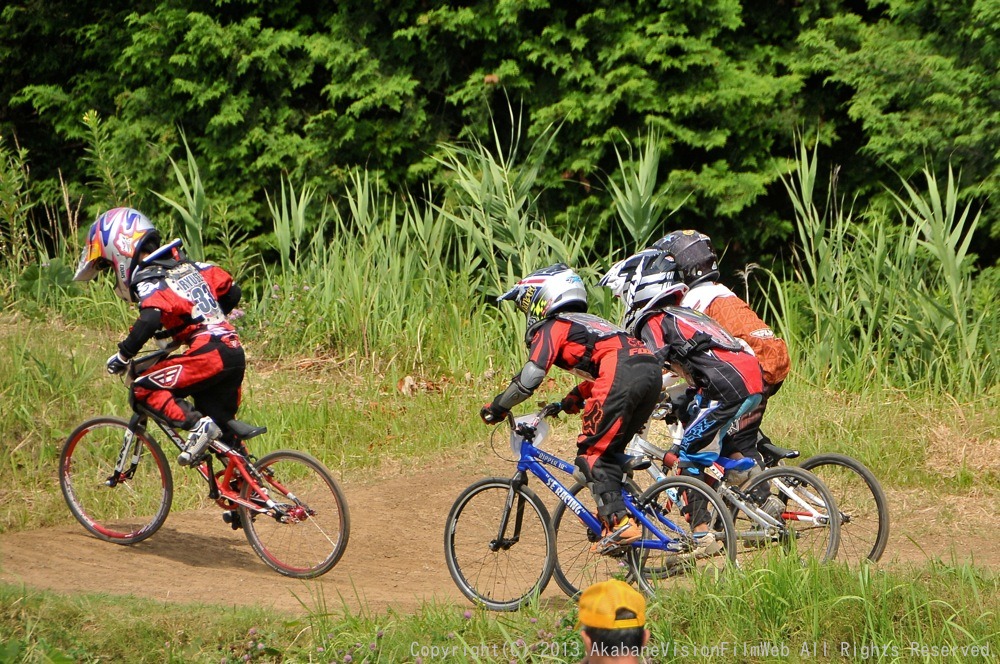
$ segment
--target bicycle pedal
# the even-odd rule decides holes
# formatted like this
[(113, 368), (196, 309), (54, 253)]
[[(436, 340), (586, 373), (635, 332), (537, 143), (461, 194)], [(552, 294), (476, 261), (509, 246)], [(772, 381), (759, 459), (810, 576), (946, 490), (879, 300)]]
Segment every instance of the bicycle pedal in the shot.
[(225, 511), (222, 516), (224, 522), (230, 525), (233, 530), (238, 530), (242, 528), (242, 524), (239, 515), (236, 511)]
[(631, 524), (625, 524), (600, 539), (591, 547), (591, 551), (600, 555), (616, 556), (624, 554), (631, 542), (624, 542), (619, 541), (620, 536)]
[(618, 557), (625, 554), (628, 546), (611, 540), (607, 537), (594, 544), (591, 548), (592, 553), (603, 556)]

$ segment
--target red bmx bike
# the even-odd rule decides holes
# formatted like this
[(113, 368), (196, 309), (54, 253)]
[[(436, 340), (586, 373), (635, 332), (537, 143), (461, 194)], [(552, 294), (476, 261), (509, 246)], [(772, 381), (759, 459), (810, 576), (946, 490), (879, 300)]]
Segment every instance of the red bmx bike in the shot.
[[(318, 459), (295, 450), (278, 450), (257, 458), (250, 454), (244, 442), (266, 432), (266, 428), (232, 420), (222, 424), (223, 436), (210, 445), (208, 453), (194, 468), (208, 484), (208, 497), (224, 510), (223, 519), (235, 529), (243, 530), (251, 547), (267, 565), (285, 576), (312, 579), (335, 567), (347, 547), (350, 525), (347, 503), (337, 481)], [(90, 533), (103, 540), (126, 546), (151, 537), (165, 522), (173, 500), (173, 480), (166, 456), (147, 426), (151, 420), (180, 451), (187, 442), (178, 431), (146, 410), (130, 395), (133, 414), (129, 420), (108, 416), (87, 420), (69, 435), (60, 454), (59, 477), (63, 495), (73, 515)], [(164, 349), (133, 359), (124, 377), (127, 387), (137, 375), (170, 355)]]

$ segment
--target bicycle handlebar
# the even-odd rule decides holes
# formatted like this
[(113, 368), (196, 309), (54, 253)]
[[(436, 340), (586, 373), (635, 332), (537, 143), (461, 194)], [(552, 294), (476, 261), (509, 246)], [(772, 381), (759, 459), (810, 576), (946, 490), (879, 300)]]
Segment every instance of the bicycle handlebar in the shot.
[(555, 402), (542, 405), (530, 422), (522, 422), (518, 424), (513, 414), (508, 412), (506, 419), (514, 432), (523, 437), (530, 440), (534, 437), (534, 433), (540, 421), (547, 417), (556, 417), (561, 411), (561, 402)]
[(164, 359), (180, 346), (177, 344), (170, 344), (162, 348), (131, 358), (128, 363), (128, 367), (123, 377), (128, 386), (139, 374)]

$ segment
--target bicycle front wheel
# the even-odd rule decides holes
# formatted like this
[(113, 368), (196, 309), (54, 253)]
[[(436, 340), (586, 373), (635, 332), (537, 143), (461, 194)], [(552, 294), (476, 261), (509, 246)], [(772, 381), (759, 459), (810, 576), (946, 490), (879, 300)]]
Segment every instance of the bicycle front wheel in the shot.
[(655, 530), (645, 528), (642, 544), (633, 544), (629, 551), (640, 589), (649, 594), (666, 589), (680, 582), (689, 583), (692, 576), (697, 575), (714, 580), (720, 577), (735, 559), (737, 547), (736, 531), (729, 511), (716, 491), (700, 480), (683, 476), (670, 476), (657, 482), (638, 498), (637, 506), (648, 520), (655, 525)]
[[(768, 558), (778, 555), (797, 555), (800, 559), (815, 558), (822, 562), (830, 561), (836, 556), (840, 537), (840, 521), (834, 496), (821, 480), (812, 473), (797, 467), (779, 466), (767, 469), (750, 479), (741, 489), (748, 501), (733, 506), (733, 515), (740, 544), (737, 560), (742, 568), (758, 567), (765, 564)], [(761, 512), (768, 512), (778, 523), (763, 525), (758, 520)], [(768, 497), (778, 499), (769, 503), (780, 508), (768, 511)]]
[[(266, 513), (259, 512), (241, 505), (238, 510), (241, 525), (252, 548), (267, 565), (283, 575), (296, 578), (312, 578), (322, 575), (334, 567), (343, 555), (349, 540), (350, 519), (346, 500), (336, 480), (320, 461), (305, 453), (291, 450), (280, 450), (268, 454), (256, 461), (255, 466), (262, 477), (269, 497), (279, 507)], [(259, 499), (244, 481), (239, 495), (246, 500)]]
[(448, 514), (444, 537), (445, 558), (451, 576), (463, 594), (472, 601), (494, 611), (512, 611), (518, 609), (543, 591), (552, 575), (556, 557), (554, 537), (547, 510), (536, 494), (524, 484), (515, 489), (510, 478), (487, 478), (472, 484), (459, 495)]
[(102, 417), (86, 421), (69, 435), (60, 454), (59, 479), (64, 498), (74, 516), (90, 533), (105, 541), (126, 545), (144, 540), (156, 532), (167, 518), (173, 497), (172, 477), (166, 457), (159, 446), (146, 433), (136, 433), (126, 452), (125, 466), (121, 472), (115, 469), (129, 430), (126, 420), (113, 417)]
[[(592, 553), (591, 548), (601, 538), (602, 532), (594, 532), (580, 519), (566, 508), (566, 504), (560, 501), (553, 513), (552, 521), (556, 547), (556, 564), (554, 570), (554, 577), (559, 587), (571, 598), (577, 598), (582, 591), (591, 584), (615, 578), (629, 580), (632, 574), (626, 549), (622, 548), (611, 554)], [(591, 492), (585, 484), (577, 483), (569, 490), (596, 519), (597, 508)], [(635, 497), (641, 493), (633, 485), (632, 489)]]
[(842, 454), (826, 453), (807, 458), (798, 466), (817, 475), (834, 495), (841, 514), (840, 542), (837, 559), (853, 562), (868, 560), (875, 562), (881, 558), (888, 543), (890, 518), (887, 499), (880, 484), (872, 472), (858, 460)]

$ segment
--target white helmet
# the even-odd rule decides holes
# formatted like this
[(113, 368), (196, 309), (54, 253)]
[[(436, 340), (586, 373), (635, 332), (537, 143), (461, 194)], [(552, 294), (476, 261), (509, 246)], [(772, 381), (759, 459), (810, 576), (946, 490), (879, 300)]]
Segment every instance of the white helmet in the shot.
[(567, 310), (585, 312), (588, 306), (586, 289), (582, 280), (573, 270), (562, 262), (536, 271), (524, 277), (505, 293), (497, 298), (497, 302), (513, 300), (518, 308), (526, 313), (529, 338), (532, 330), (541, 321), (558, 312)]
[(656, 249), (645, 249), (615, 264), (598, 284), (609, 288), (615, 296), (623, 300), (625, 307), (622, 325), (628, 333), (634, 335), (639, 321), (655, 308), (678, 303), (689, 288), (680, 278), (675, 262), (663, 252)]
[(76, 282), (92, 280), (103, 269), (112, 268), (115, 274), (115, 293), (126, 302), (132, 301), (130, 290), (132, 276), (136, 266), (140, 249), (155, 248), (159, 241), (159, 233), (147, 217), (132, 208), (115, 208), (100, 215), (90, 228), (77, 271), (73, 278)]

